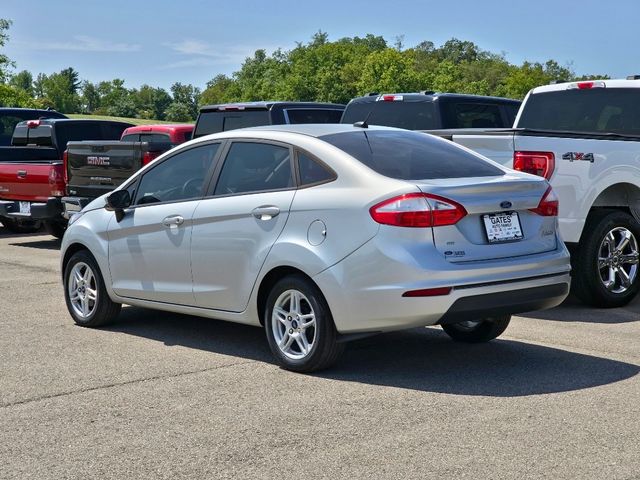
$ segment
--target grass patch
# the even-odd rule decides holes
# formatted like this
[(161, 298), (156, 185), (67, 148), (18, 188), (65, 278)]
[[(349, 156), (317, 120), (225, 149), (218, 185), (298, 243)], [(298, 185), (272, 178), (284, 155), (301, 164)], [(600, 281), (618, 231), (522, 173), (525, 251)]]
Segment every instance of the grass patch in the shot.
[(172, 122), (156, 120), (146, 119), (132, 118), (97, 115), (73, 114), (66, 114), (70, 118), (81, 119), (104, 120), (118, 121), (130, 123), (136, 125), (164, 124), (171, 124), (177, 122)]

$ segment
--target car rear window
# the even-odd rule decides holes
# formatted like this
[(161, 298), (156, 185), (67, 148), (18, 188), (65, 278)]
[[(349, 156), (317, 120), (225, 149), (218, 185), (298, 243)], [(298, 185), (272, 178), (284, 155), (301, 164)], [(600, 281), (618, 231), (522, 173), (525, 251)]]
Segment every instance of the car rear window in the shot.
[(285, 111), (290, 124), (326, 123), (339, 123), (343, 112), (343, 110), (335, 109), (317, 109), (310, 108), (306, 109), (286, 109)]
[(591, 89), (572, 89), (534, 94), (530, 95), (517, 125), (518, 128), (565, 131), (584, 133), (617, 133), (636, 136), (640, 135), (640, 89), (634, 88), (593, 88)]
[(243, 111), (206, 111), (201, 113), (198, 119), (193, 137), (196, 138), (201, 136), (224, 131), (247, 127), (269, 125), (270, 121), (269, 111), (265, 110), (245, 110)]
[(348, 104), (340, 123), (348, 123), (352, 124), (367, 119), (368, 125), (377, 125), (388, 126), (413, 130), (427, 130), (441, 128), (433, 102), (427, 101), (414, 102), (410, 101), (369, 101), (367, 102), (356, 102)]
[(406, 180), (440, 179), (470, 177), (497, 176), (505, 175), (503, 171), (477, 155), (467, 151), (447, 141), (422, 133), (396, 130), (364, 130), (326, 135), (319, 138), (341, 149), (378, 173), (392, 178)]
[(469, 103), (450, 103), (442, 106), (444, 117), (446, 120), (446, 128), (493, 128), (506, 127), (501, 115), (500, 106), (493, 104)]

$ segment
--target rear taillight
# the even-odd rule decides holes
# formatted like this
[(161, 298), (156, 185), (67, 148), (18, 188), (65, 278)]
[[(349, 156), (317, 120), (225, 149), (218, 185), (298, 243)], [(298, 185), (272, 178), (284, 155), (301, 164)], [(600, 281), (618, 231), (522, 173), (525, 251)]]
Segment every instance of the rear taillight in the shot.
[(27, 127), (30, 128), (36, 128), (40, 126), (40, 120), (30, 120), (28, 121), (27, 122)]
[(63, 170), (64, 166), (63, 164), (56, 164), (51, 167), (49, 173), (49, 177), (50, 195), (57, 197), (61, 197), (65, 195), (65, 187), (64, 174)]
[(65, 150), (63, 154), (63, 176), (65, 184), (68, 184), (69, 177), (68, 174), (68, 150)]
[(377, 101), (393, 102), (394, 101), (403, 101), (403, 95), (398, 95), (388, 94), (386, 95), (382, 95), (378, 97)]
[(543, 177), (549, 180), (555, 169), (555, 157), (553, 152), (516, 151), (514, 153), (513, 168), (516, 170), (532, 174)]
[(441, 296), (448, 295), (451, 291), (453, 287), (438, 287), (434, 288), (415, 290), (407, 291), (402, 294), (403, 297), (424, 297)]
[(551, 186), (549, 186), (542, 198), (539, 204), (535, 209), (529, 210), (541, 216), (558, 216), (559, 203), (558, 198)]
[(467, 214), (463, 206), (451, 200), (436, 195), (419, 193), (411, 193), (389, 199), (377, 204), (370, 208), (370, 215), (377, 223), (394, 226), (418, 228), (451, 225), (455, 224)]
[(586, 81), (584, 82), (580, 82), (572, 83), (567, 86), (567, 89), (578, 89), (582, 90), (596, 88), (606, 88), (606, 85), (604, 81)]
[(160, 156), (161, 152), (144, 152), (142, 160), (142, 165), (144, 166), (148, 164), (154, 160), (159, 156)]

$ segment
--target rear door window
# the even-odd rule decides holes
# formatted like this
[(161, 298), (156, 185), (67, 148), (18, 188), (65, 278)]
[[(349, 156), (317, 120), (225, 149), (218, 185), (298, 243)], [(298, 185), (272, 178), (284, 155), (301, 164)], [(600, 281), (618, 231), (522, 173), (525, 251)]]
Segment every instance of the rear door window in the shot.
[(385, 130), (364, 130), (326, 135), (319, 138), (341, 149), (378, 173), (395, 179), (410, 180), (440, 179), (491, 176), (503, 176), (504, 172), (481, 157), (465, 150), (448, 141), (417, 132)]
[(517, 127), (522, 128), (575, 132), (582, 133), (616, 133), (634, 136), (640, 136), (640, 88), (593, 88), (591, 89), (572, 89), (534, 94), (530, 95), (520, 117)]
[(290, 149), (286, 147), (264, 143), (244, 142), (235, 142), (231, 146), (224, 162), (215, 190), (214, 195), (224, 195), (285, 189), (293, 187), (293, 177), (292, 173)]

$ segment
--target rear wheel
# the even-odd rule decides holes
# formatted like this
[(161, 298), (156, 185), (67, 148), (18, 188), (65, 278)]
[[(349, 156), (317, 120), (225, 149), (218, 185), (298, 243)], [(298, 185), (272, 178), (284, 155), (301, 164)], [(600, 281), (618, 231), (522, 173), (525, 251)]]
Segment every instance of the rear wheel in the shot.
[(16, 219), (5, 217), (0, 217), (0, 221), (6, 229), (14, 233), (34, 233), (41, 229), (41, 222), (34, 220), (24, 220)]
[(67, 224), (59, 221), (47, 221), (43, 223), (47, 233), (59, 239), (63, 237), (65, 230), (66, 232)]
[(327, 303), (317, 286), (307, 278), (301, 275), (292, 275), (282, 279), (275, 284), (267, 299), (264, 322), (268, 343), (279, 365), (286, 369), (298, 372), (311, 372), (329, 367), (336, 361), (344, 349), (344, 344), (337, 342), (337, 332)]
[(459, 323), (442, 325), (443, 330), (455, 341), (470, 343), (480, 343), (487, 342), (496, 338), (504, 332), (510, 323), (511, 315), (503, 315), (505, 316), (491, 317), (475, 321), (464, 321)]
[(640, 288), (639, 252), (640, 236), (640, 224), (630, 215), (621, 211), (603, 209), (592, 213), (584, 228), (583, 237), (572, 257), (572, 289), (576, 296), (585, 303), (599, 307), (619, 307), (625, 305), (634, 298)]
[(100, 270), (93, 256), (86, 249), (72, 255), (65, 268), (64, 279), (64, 290), (67, 307), (76, 324), (87, 327), (97, 327), (113, 321), (119, 314), (122, 305), (112, 301), (108, 296)]

